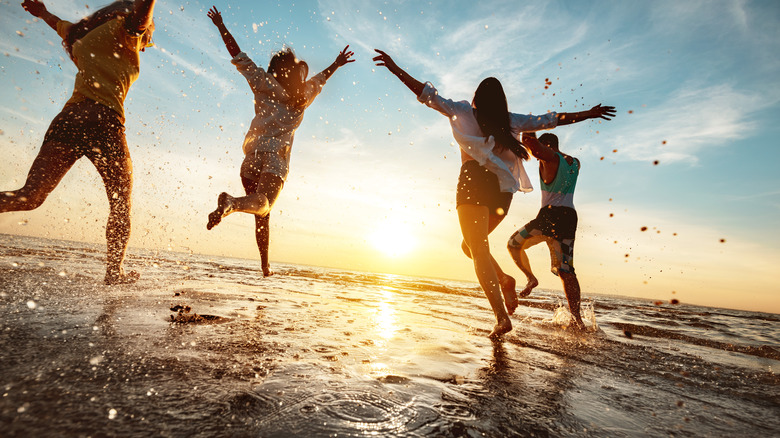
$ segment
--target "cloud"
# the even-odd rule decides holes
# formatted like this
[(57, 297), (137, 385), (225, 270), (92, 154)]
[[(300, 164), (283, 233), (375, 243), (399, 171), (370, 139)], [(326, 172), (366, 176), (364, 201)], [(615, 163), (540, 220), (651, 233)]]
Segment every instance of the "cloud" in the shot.
[(632, 115), (621, 115), (621, 122), (609, 128), (615, 143), (621, 152), (621, 157), (626, 157), (630, 160), (644, 161), (658, 159), (668, 162), (680, 161), (697, 162), (697, 155), (700, 151), (709, 147), (725, 146), (731, 140), (742, 137), (758, 126), (755, 116), (768, 107), (776, 104), (777, 98), (759, 95), (750, 91), (738, 90), (727, 84), (696, 86), (692, 84), (684, 84), (665, 101), (657, 104), (649, 110), (638, 110)]

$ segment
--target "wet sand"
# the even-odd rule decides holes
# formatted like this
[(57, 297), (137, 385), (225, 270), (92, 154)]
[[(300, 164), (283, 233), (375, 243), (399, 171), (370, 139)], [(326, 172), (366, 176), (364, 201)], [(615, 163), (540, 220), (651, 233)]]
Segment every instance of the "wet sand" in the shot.
[(516, 329), (495, 344), (486, 337), (493, 323), (486, 301), (473, 290), (462, 290), (440, 283), (374, 274), (324, 274), (316, 269), (279, 269), (280, 274), (265, 280), (252, 270), (226, 266), (205, 258), (183, 262), (165, 257), (130, 259), (147, 270), (139, 284), (107, 287), (99, 284), (101, 253), (81, 249), (77, 254), (25, 249), (8, 244), (0, 251), (1, 377), (0, 421), (4, 436), (381, 436), (769, 436), (780, 430), (780, 379), (771, 369), (778, 360), (728, 353), (714, 366), (711, 358), (684, 350), (674, 340), (655, 345), (622, 335), (619, 324), (604, 324), (594, 333), (574, 334), (550, 322), (551, 308), (525, 299), (513, 320)]

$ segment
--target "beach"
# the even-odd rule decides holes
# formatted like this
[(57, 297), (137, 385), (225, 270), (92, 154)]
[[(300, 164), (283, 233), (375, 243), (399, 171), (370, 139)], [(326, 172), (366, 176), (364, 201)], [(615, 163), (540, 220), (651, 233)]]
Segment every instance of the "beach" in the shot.
[(556, 312), (566, 301), (561, 291), (538, 290), (521, 302), (512, 320), (514, 330), (495, 343), (486, 337), (495, 320), (477, 283), (274, 263), (275, 276), (262, 278), (258, 261), (169, 252), (131, 249), (125, 265), (143, 275), (137, 284), (110, 287), (102, 284), (105, 254), (99, 245), (0, 234), (0, 367), (2, 436), (725, 436), (772, 436), (780, 432), (780, 315), (593, 294), (583, 289), (587, 333), (573, 332)]

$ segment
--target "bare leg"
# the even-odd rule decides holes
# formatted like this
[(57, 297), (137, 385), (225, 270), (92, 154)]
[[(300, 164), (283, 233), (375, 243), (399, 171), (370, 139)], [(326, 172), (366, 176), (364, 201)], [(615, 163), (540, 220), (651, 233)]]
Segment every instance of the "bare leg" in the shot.
[[(491, 261), (498, 276), (500, 286), (509, 316), (514, 313), (518, 305), (516, 290), (516, 282), (514, 278), (503, 271), (491, 253)], [(489, 217), (489, 225), (488, 234), (492, 233), (495, 228), (501, 223), (506, 216), (491, 214)], [(467, 257), (471, 258), (471, 253), (464, 239), (461, 246), (464, 253)]]
[(577, 325), (582, 330), (586, 329), (581, 317), (580, 308), (580, 286), (575, 273), (561, 272), (559, 274), (563, 284), (564, 289), (572, 316), (573, 316)]
[(234, 212), (241, 212), (253, 214), (259, 216), (264, 216), (268, 214), (270, 210), (270, 204), (264, 194), (260, 193), (252, 193), (242, 197), (233, 197), (223, 191), (218, 198), (218, 207), (213, 212), (209, 214), (209, 220), (207, 226), (208, 231), (219, 224), (223, 218)]
[[(269, 201), (269, 211), (273, 206), (283, 186), (283, 180), (274, 174), (268, 173), (261, 173), (259, 180), (252, 180), (242, 177), (242, 182), (247, 195), (258, 193), (266, 197)], [(263, 216), (255, 215), (255, 236), (261, 258), (261, 265), (264, 277), (274, 275), (270, 268), (269, 252), (270, 236), (270, 213)]]
[(125, 144), (123, 151), (110, 158), (103, 156), (90, 157), (91, 162), (95, 165), (103, 180), (110, 208), (106, 229), (107, 247), (107, 266), (106, 275), (104, 280), (106, 284), (113, 284), (134, 283), (140, 276), (135, 270), (126, 274), (122, 266), (131, 232), (131, 220), (130, 216), (132, 187), (132, 163)]
[(32, 210), (40, 206), (57, 185), (79, 157), (75, 156), (71, 151), (71, 147), (61, 143), (51, 141), (43, 144), (29, 171), (25, 185), (17, 190), (0, 193), (0, 212), (21, 211)]
[(512, 327), (510, 319), (504, 306), (498, 278), (489, 250), (488, 233), (489, 229), (488, 208), (484, 206), (468, 205), (459, 205), (458, 210), (459, 220), (464, 239), (468, 246), (473, 260), (477, 277), (481, 286), (487, 297), (496, 318), (497, 322), (489, 336), (494, 338), (510, 331)]
[(532, 272), (531, 265), (526, 253), (527, 249), (545, 240), (545, 237), (541, 235), (528, 236), (527, 238), (523, 238), (520, 233), (522, 229), (513, 234), (510, 239), (507, 247), (513, 259), (518, 267), (527, 277), (527, 283), (524, 289), (519, 293), (519, 297), (527, 297), (538, 284), (538, 280)]
[(273, 275), (273, 273), (270, 268), (269, 257), (268, 255), (270, 239), (270, 215), (264, 216), (255, 216), (256, 229), (255, 235), (258, 248), (260, 252), (263, 275), (265, 277)]

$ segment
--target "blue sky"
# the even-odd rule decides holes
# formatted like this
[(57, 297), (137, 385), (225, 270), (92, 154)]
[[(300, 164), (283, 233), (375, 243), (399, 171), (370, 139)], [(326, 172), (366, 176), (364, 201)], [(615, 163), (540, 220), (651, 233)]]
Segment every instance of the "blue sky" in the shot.
[[(339, 69), (307, 112), (294, 144), (290, 176), (272, 215), (272, 260), (378, 271), (474, 280), (472, 265), (459, 251), (460, 235), (453, 201), (460, 161), (445, 117), (421, 105), (397, 79), (370, 61), (373, 47), (385, 49), (416, 79), (433, 82), (446, 98), (470, 100), (481, 78), (498, 76), (506, 90), (512, 112), (580, 111), (598, 103), (617, 106), (617, 117), (609, 122), (590, 121), (556, 129), (563, 150), (581, 158), (583, 165), (575, 201), (581, 217), (575, 263), (585, 293), (606, 293), (780, 312), (775, 275), (780, 258), (780, 178), (777, 171), (780, 107), (780, 4), (773, 2), (724, 1), (648, 2), (368, 2), (357, 1), (243, 2), (215, 3), (242, 49), (264, 67), (273, 51), (290, 44), (315, 72), (326, 68), (347, 43), (358, 61)], [(241, 142), (254, 112), (248, 86), (232, 65), (217, 32), (205, 13), (212, 4), (159, 2), (156, 9), (156, 47), (142, 54), (142, 70), (126, 101), (128, 138), (135, 167), (133, 246), (256, 258), (251, 218), (233, 215), (209, 233), (204, 226), (219, 191), (240, 193)], [(0, 152), (0, 190), (20, 187), (48, 125), (70, 95), (75, 71), (53, 31), (24, 12), (16, 1), (0, 3)], [(39, 210), (0, 215), (0, 232), (102, 242), (107, 204), (98, 176), (87, 161), (79, 162)], [(507, 237), (537, 213), (540, 193), (516, 194), (508, 219), (490, 236), (494, 254), (507, 271), (522, 278), (504, 249)], [(103, 4), (51, 0), (49, 10), (73, 21)], [(548, 272), (548, 255), (540, 248), (530, 254), (542, 287), (560, 288), (560, 282)], [(404, 250), (393, 254), (376, 246), (387, 240), (407, 242)], [(532, 160), (525, 165), (535, 183), (537, 165)]]

